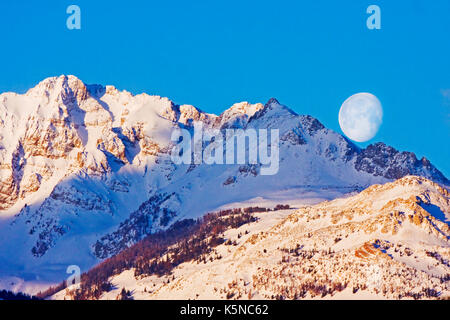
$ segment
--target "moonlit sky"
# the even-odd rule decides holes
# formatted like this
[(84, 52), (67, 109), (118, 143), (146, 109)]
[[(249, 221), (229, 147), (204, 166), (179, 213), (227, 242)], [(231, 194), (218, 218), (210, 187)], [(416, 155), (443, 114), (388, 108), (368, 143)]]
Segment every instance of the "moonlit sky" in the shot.
[(343, 104), (339, 112), (339, 120), (340, 128), (348, 138), (358, 142), (364, 142), (373, 138), (377, 133), (382, 122), (383, 112), (380, 101), (373, 95), (369, 93), (358, 93), (348, 98)]
[[(384, 110), (383, 124), (374, 139), (360, 145), (382, 141), (398, 149), (412, 151), (419, 157), (426, 156), (445, 174), (450, 177), (450, 69), (450, 1), (446, 0), (294, 1), (238, 1), (234, 0), (148, 1), (89, 1), (85, 0), (25, 1), (0, 1), (1, 68), (0, 77), (0, 92), (11, 91), (24, 92), (46, 77), (72, 73), (87, 83), (111, 84), (134, 93), (144, 92), (166, 96), (178, 103), (192, 104), (208, 112), (219, 113), (238, 101), (264, 102), (273, 96), (300, 114), (309, 114), (317, 118), (326, 126), (339, 132), (338, 111), (345, 99), (358, 92), (371, 92), (380, 99)], [(72, 32), (66, 28), (66, 8), (71, 4), (80, 5), (82, 13), (82, 30)], [(382, 16), (382, 30), (367, 30), (366, 25), (366, 8), (372, 4), (380, 5)]]

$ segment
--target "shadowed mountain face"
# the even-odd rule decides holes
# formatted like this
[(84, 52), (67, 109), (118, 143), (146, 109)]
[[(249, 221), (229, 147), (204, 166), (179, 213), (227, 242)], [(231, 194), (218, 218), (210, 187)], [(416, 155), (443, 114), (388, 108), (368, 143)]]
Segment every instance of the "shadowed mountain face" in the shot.
[[(408, 175), (418, 175), (448, 186), (449, 182), (425, 157), (419, 161), (413, 153), (398, 151), (381, 143), (360, 149), (342, 136), (326, 128), (315, 118), (297, 114), (274, 99), (265, 104), (237, 103), (219, 116), (205, 113), (190, 105), (176, 105), (166, 98), (144, 94), (134, 96), (125, 91), (120, 92), (112, 86), (86, 85), (74, 76), (62, 76), (46, 79), (23, 95), (5, 93), (0, 95), (0, 237), (0, 270), (2, 274), (35, 280), (37, 275), (46, 280), (62, 279), (67, 265), (76, 264), (84, 269), (134, 243), (147, 234), (166, 228), (176, 221), (188, 217), (196, 217), (225, 204), (261, 197), (269, 198), (294, 189), (299, 194), (318, 190), (330, 198), (377, 183), (382, 183)], [(279, 172), (271, 176), (261, 175), (261, 166), (252, 164), (218, 165), (175, 165), (169, 156), (174, 145), (170, 138), (173, 131), (178, 128), (193, 130), (193, 124), (200, 121), (208, 129), (278, 129), (280, 140)]]

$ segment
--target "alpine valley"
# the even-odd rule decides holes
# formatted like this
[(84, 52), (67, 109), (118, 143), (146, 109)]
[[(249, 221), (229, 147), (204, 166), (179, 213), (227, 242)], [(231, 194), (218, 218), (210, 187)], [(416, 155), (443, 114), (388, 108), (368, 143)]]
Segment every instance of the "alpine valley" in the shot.
[[(211, 299), (396, 298), (450, 298), (450, 181), (425, 158), (419, 159), (412, 153), (399, 151), (380, 142), (362, 149), (310, 116), (297, 114), (273, 98), (265, 104), (236, 103), (219, 115), (205, 113), (191, 105), (178, 105), (166, 98), (144, 94), (135, 95), (109, 86), (85, 84), (75, 76), (47, 78), (24, 94), (4, 93), (0, 95), (0, 288), (34, 294), (54, 285), (40, 297), (59, 299)], [(178, 165), (171, 161), (171, 132), (180, 128), (192, 131), (196, 122), (202, 122), (205, 129), (279, 129), (279, 172), (274, 175), (262, 175), (260, 165), (243, 164), (211, 165), (204, 164)], [(68, 277), (66, 270), (71, 265), (79, 266), (84, 273), (79, 286), (66, 287), (62, 281)]]

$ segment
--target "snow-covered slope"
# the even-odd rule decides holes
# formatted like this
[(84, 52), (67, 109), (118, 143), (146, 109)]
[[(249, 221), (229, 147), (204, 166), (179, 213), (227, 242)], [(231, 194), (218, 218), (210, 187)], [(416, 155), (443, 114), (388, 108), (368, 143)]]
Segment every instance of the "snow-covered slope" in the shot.
[[(420, 177), (408, 176), (391, 183), (372, 186), (358, 194), (298, 209), (257, 213), (258, 221), (225, 231), (224, 237), (230, 241), (216, 247), (202, 259), (186, 262), (177, 266), (167, 275), (135, 276), (134, 269), (126, 270), (110, 278), (112, 289), (102, 294), (101, 299), (117, 299), (122, 289), (129, 291), (134, 299), (313, 299), (321, 298), (330, 299), (404, 299), (450, 298), (450, 195), (448, 190), (435, 183)], [(72, 288), (53, 295), (54, 299), (70, 298)], [(163, 255), (160, 260), (171, 259)]]
[[(229, 203), (249, 201), (256, 198), (293, 200), (297, 198), (330, 199), (377, 183), (381, 183), (410, 174), (420, 175), (447, 185), (449, 181), (425, 159), (419, 160), (412, 153), (401, 153), (383, 144), (377, 144), (361, 150), (342, 136), (326, 128), (317, 120), (310, 116), (301, 116), (272, 99), (265, 105), (242, 102), (234, 105), (219, 116), (205, 113), (190, 105), (177, 105), (166, 98), (144, 94), (134, 95), (111, 86), (87, 85), (72, 75), (45, 79), (25, 94), (5, 93), (0, 95), (0, 272), (4, 280), (16, 277), (37, 283), (58, 281), (66, 277), (65, 271), (68, 265), (77, 265), (86, 270), (104, 258), (114, 254), (148, 234), (186, 217), (196, 217)], [(200, 120), (206, 128), (226, 129), (231, 128), (280, 129), (280, 157), (279, 172), (272, 176), (260, 175), (260, 165), (176, 165), (171, 161), (170, 154), (173, 145), (170, 138), (174, 128), (186, 128), (192, 131), (193, 124)], [(8, 281), (11, 287), (18, 286), (17, 281)]]

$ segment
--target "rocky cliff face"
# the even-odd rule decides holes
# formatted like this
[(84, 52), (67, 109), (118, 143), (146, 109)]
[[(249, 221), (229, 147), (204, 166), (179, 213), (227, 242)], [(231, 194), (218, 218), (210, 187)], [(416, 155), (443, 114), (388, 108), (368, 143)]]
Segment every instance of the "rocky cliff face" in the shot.
[[(27, 273), (56, 261), (60, 264), (78, 264), (84, 268), (138, 240), (147, 233), (166, 227), (181, 217), (198, 216), (221, 205), (295, 188), (339, 190), (337, 195), (411, 174), (423, 176), (439, 183), (448, 184), (448, 180), (426, 159), (417, 160), (414, 154), (397, 151), (383, 144), (376, 144), (362, 150), (342, 136), (326, 128), (315, 118), (297, 114), (274, 99), (265, 104), (238, 103), (218, 116), (205, 113), (191, 105), (175, 105), (170, 99), (145, 94), (133, 95), (110, 86), (87, 85), (72, 75), (45, 79), (25, 94), (5, 93), (0, 95), (0, 215), (5, 223), (0, 224), (0, 260), (5, 262), (0, 270), (7, 274), (15, 269), (15, 260), (24, 265)], [(175, 165), (169, 157), (174, 143), (170, 140), (174, 128), (186, 128), (191, 130), (195, 121), (202, 121), (205, 127), (224, 130), (228, 128), (280, 129), (280, 157), (279, 172), (273, 176), (262, 176), (260, 165)]]
[(408, 152), (400, 152), (395, 149), (380, 142), (369, 146), (357, 153), (357, 157), (355, 163), (355, 167), (357, 170), (364, 171), (377, 176), (382, 176), (389, 179), (398, 179), (412, 173), (423, 176), (432, 178), (433, 180), (447, 184), (449, 183), (448, 179), (438, 170), (424, 157), (420, 160), (417, 159), (414, 153)]

